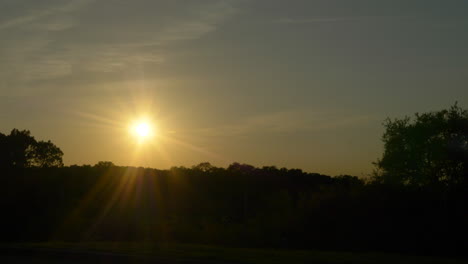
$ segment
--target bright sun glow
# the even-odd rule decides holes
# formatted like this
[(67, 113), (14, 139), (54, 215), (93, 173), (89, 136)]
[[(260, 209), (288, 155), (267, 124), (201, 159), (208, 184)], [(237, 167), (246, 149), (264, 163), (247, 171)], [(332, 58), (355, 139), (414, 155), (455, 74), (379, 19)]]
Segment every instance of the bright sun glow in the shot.
[(143, 138), (149, 136), (150, 132), (150, 127), (148, 123), (140, 123), (135, 126), (135, 132), (138, 136)]
[(141, 142), (145, 141), (154, 136), (155, 131), (154, 127), (150, 122), (146, 121), (138, 121), (140, 122), (135, 122), (131, 127), (131, 133), (137, 138), (139, 142)]

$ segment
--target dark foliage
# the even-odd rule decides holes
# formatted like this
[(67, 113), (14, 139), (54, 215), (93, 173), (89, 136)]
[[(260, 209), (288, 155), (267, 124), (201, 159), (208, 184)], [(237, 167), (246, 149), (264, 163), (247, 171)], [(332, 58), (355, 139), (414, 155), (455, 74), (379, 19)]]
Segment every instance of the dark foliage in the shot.
[(36, 141), (29, 131), (25, 130), (21, 131), (17, 129), (13, 129), (9, 135), (0, 134), (0, 168), (7, 168), (44, 167), (58, 167), (63, 166), (62, 158), (63, 152), (50, 141)]
[(416, 114), (413, 121), (409, 117), (392, 120), (388, 119), (385, 123), (386, 131), (383, 137), (385, 148), (383, 156), (376, 164), (379, 170), (378, 177), (382, 182), (422, 186), (445, 187), (453, 187), (467, 184), (468, 176), (468, 111), (462, 109), (455, 104), (451, 109), (421, 114)]
[(257, 168), (248, 165), (235, 163), (227, 168), (218, 168), (205, 163), (189, 168), (180, 167), (164, 170), (113, 166), (106, 162), (96, 166), (74, 166), (59, 168), (17, 168), (2, 171), (2, 191), (0, 195), (0, 202), (3, 214), (0, 220), (1, 239), (5, 241), (32, 241), (57, 240), (88, 241), (92, 240), (123, 241), (143, 240), (163, 243), (170, 242), (205, 243), (247, 247), (271, 247), (361, 250), (379, 250), (433, 254), (463, 253), (467, 249), (466, 239), (468, 218), (466, 193), (454, 191), (450, 193), (408, 186), (400, 186), (372, 183), (366, 184), (360, 179), (350, 176), (331, 177), (324, 175), (271, 167)]

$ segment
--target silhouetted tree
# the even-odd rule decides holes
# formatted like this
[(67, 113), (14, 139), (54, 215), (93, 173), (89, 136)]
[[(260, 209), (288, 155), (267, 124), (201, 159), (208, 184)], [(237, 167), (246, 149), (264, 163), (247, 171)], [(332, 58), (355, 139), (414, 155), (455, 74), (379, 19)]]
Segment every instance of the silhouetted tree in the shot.
[(31, 136), (29, 131), (25, 130), (21, 131), (17, 129), (13, 129), (9, 135), (2, 135), (1, 146), (1, 163), (3, 167), (27, 167), (32, 157), (32, 153), (33, 147), (36, 142), (36, 140)]
[(0, 167), (15, 167), (19, 168), (30, 167), (52, 167), (63, 166), (62, 158), (63, 152), (50, 141), (36, 141), (35, 139), (28, 130), (23, 130), (13, 129), (8, 136), (0, 133)]
[(386, 130), (383, 137), (385, 151), (382, 158), (375, 163), (378, 169), (377, 178), (385, 182), (418, 185), (440, 184), (447, 185), (459, 184), (466, 181), (468, 176), (468, 111), (462, 109), (455, 104), (451, 109), (421, 114), (416, 114), (413, 120), (408, 117), (401, 119), (387, 119), (384, 124)]
[(203, 162), (197, 165), (192, 166), (192, 169), (197, 170), (204, 172), (208, 172), (212, 171), (215, 167), (213, 166), (208, 162)]
[(35, 143), (32, 148), (30, 162), (29, 166), (40, 167), (59, 167), (63, 166), (62, 158), (63, 152), (56, 146), (50, 141), (44, 142), (46, 141), (40, 141)]
[(113, 162), (109, 161), (99, 161), (98, 163), (94, 165), (94, 167), (101, 168), (108, 168), (113, 167), (116, 165)]

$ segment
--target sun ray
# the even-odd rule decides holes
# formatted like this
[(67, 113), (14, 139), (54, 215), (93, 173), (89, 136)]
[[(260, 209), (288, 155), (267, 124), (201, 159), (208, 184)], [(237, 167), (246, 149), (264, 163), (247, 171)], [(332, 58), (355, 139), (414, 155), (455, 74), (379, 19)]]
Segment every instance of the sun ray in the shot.
[(203, 154), (216, 159), (227, 160), (219, 154), (212, 152), (204, 148), (179, 140), (174, 137), (169, 137), (161, 135), (160, 134), (161, 140), (162, 140), (171, 142), (189, 149)]
[(120, 127), (122, 126), (122, 123), (117, 120), (109, 118), (108, 118), (94, 114), (83, 112), (75, 112), (78, 116), (86, 118), (90, 120), (97, 121), (108, 125)]

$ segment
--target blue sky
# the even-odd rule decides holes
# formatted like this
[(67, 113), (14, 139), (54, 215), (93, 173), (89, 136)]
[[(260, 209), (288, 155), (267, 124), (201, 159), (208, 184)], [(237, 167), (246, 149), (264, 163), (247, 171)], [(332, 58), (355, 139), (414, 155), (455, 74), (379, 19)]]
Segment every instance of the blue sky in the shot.
[[(190, 166), (206, 160), (221, 167), (236, 161), (260, 166), (273, 165), (329, 174), (367, 175), (384, 148), (379, 140), (383, 132), (382, 121), (387, 117), (401, 117), (415, 113), (447, 108), (456, 101), (466, 109), (468, 102), (468, 2), (455, 0), (319, 1), (240, 0), (236, 1), (161, 1), (87, 0), (65, 1), (1, 0), (0, 8), (0, 131), (7, 134), (12, 128), (29, 129), (38, 139), (50, 139), (65, 151), (65, 164), (93, 164), (101, 160), (111, 160), (117, 164), (167, 168), (171, 166)], [(125, 129), (128, 123), (142, 115), (150, 116), (162, 136), (145, 146), (136, 146)]]

